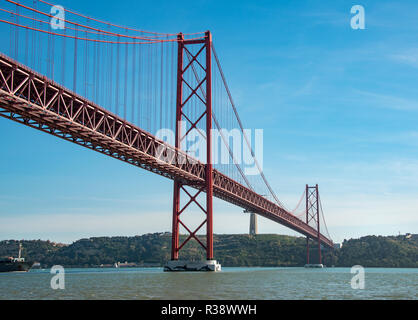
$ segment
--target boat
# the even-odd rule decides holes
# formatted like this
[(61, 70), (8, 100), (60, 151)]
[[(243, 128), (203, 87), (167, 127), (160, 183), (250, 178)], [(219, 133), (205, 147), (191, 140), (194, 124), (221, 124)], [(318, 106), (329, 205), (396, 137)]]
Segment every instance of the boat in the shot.
[(322, 264), (305, 264), (305, 266), (303, 267), (308, 268), (324, 268), (324, 265)]
[(19, 249), (18, 258), (10, 257), (0, 259), (0, 272), (28, 272), (31, 268), (33, 264), (34, 263), (27, 262), (21, 256), (22, 250), (22, 246), (20, 242), (19, 245)]

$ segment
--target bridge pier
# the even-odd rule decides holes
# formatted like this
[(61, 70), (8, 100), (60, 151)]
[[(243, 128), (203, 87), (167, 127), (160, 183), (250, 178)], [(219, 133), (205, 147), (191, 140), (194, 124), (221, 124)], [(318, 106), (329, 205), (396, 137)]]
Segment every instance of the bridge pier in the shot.
[(216, 260), (196, 261), (195, 261), (170, 260), (172, 261), (168, 261), (164, 267), (164, 271), (172, 272), (191, 271), (207, 271), (214, 272), (221, 271), (221, 266)]

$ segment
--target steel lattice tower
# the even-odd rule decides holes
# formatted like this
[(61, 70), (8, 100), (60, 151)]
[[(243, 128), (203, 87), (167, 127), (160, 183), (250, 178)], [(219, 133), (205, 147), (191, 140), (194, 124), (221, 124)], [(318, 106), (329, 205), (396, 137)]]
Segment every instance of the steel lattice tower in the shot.
[[(313, 220), (317, 228), (318, 253), (318, 264), (322, 264), (321, 251), (320, 231), (319, 202), (319, 194), (318, 184), (311, 187), (306, 184), (306, 223), (308, 224)], [(306, 240), (307, 246), (307, 264), (309, 264), (309, 237), (308, 235)]]
[[(213, 260), (213, 214), (212, 210), (213, 194), (212, 146), (211, 135), (212, 121), (211, 56), (211, 34), (209, 31), (205, 33), (205, 39), (201, 40), (185, 40), (181, 33), (178, 37), (178, 58), (177, 81), (176, 122), (176, 137), (175, 148), (181, 149), (182, 140), (191, 132), (181, 132), (181, 123), (184, 119), (188, 119), (187, 111), (185, 107), (194, 95), (205, 102), (205, 110), (196, 122), (191, 123), (192, 127), (196, 128), (198, 122), (206, 117), (206, 157), (205, 180), (204, 184), (196, 188), (197, 192), (193, 195), (185, 189), (186, 185), (179, 179), (175, 179), (174, 184), (172, 236), (172, 247), (171, 260), (179, 260), (179, 252), (188, 241), (193, 237), (206, 251), (206, 256), (207, 260)], [(181, 219), (180, 221), (180, 216), (192, 202), (196, 203), (199, 208), (206, 214), (206, 218), (197, 229), (191, 231)], [(203, 79), (197, 79), (195, 86), (187, 82), (184, 76), (186, 71), (195, 68), (202, 69), (205, 75)], [(181, 224), (190, 234), (188, 238), (179, 246), (179, 228)], [(202, 243), (195, 234), (206, 224), (206, 244)], [(183, 208), (180, 208), (180, 195), (182, 191), (191, 199)], [(197, 200), (198, 195), (204, 191), (206, 192), (206, 206), (201, 206)], [(198, 45), (202, 46), (194, 55), (189, 47)], [(199, 56), (205, 54), (205, 64), (204, 66), (198, 61)], [(188, 96), (183, 97), (184, 89), (187, 86), (191, 91)], [(189, 55), (190, 61), (186, 66), (184, 63), (184, 56)], [(202, 87), (206, 87), (205, 92), (202, 97), (203, 92)]]

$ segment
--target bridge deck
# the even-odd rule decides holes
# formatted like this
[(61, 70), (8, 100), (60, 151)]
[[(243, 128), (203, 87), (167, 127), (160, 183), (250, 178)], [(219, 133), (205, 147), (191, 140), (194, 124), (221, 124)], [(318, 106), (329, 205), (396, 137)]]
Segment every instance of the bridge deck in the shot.
[[(125, 121), (116, 115), (76, 94), (30, 69), (3, 55), (0, 55), (0, 116), (10, 119), (45, 132), (137, 166), (171, 179), (180, 179), (183, 183), (196, 188), (204, 188), (205, 174), (205, 165), (189, 156), (184, 152), (157, 139), (149, 133)], [(213, 170), (214, 192), (215, 196), (257, 214), (286, 226), (300, 233), (313, 238), (317, 238), (317, 231), (313, 228), (284, 209), (218, 171)], [(329, 247), (333, 246), (332, 240), (320, 234), (321, 243)], [(159, 157), (162, 151), (166, 161), (161, 161)]]

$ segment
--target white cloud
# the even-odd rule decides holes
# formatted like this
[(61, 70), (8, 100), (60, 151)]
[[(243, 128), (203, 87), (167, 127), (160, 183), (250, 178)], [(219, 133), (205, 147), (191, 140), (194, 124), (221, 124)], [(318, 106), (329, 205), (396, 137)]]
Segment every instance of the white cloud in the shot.
[(403, 52), (390, 55), (391, 56), (388, 57), (397, 62), (406, 64), (416, 68), (418, 68), (418, 48), (414, 48), (412, 49), (408, 49)]
[(355, 90), (354, 92), (356, 95), (356, 99), (361, 101), (362, 105), (369, 105), (375, 107), (385, 108), (389, 109), (409, 111), (414, 111), (418, 110), (418, 100), (413, 99), (401, 98), (397, 96), (390, 95), (384, 94), (380, 94), (372, 92), (359, 90)]

